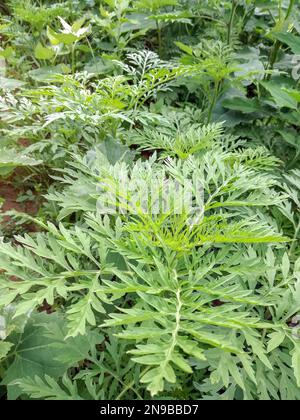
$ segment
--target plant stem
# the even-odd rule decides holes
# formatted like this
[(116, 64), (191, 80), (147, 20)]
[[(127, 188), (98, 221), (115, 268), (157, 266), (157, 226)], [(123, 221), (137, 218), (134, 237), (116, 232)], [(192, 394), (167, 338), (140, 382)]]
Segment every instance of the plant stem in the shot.
[(72, 43), (71, 54), (71, 58), (72, 74), (76, 73), (75, 72), (75, 53), (76, 41), (73, 45)]
[(292, 12), (295, 2), (295, 0), (290, 0), (290, 2), (288, 10), (286, 15), (285, 20), (288, 20)]
[(228, 25), (227, 40), (227, 44), (230, 45), (231, 43), (231, 38), (233, 25), (235, 14), (237, 7), (237, 2), (236, 0), (232, 0), (232, 5), (230, 17)]
[(295, 229), (295, 233), (293, 238), (293, 242), (290, 249), (289, 256), (292, 256), (295, 250), (297, 243), (298, 233), (299, 235), (300, 229), (300, 223), (299, 221), (297, 228)]
[(219, 91), (220, 83), (218, 80), (215, 84), (214, 92), (213, 93), (213, 97), (210, 104), (208, 112), (207, 120), (207, 124), (209, 124), (211, 121), (212, 113), (216, 103), (218, 97)]
[[(269, 62), (267, 68), (269, 71), (274, 69), (274, 66), (277, 59), (278, 54), (282, 44), (279, 40), (276, 40), (274, 44), (270, 55)], [(290, 0), (289, 6), (283, 23), (285, 23), (289, 18), (292, 12), (295, 2), (295, 0)], [(270, 80), (271, 76), (270, 72), (266, 77), (267, 80)]]
[[(274, 66), (277, 59), (278, 53), (280, 49), (281, 45), (281, 42), (278, 40), (276, 40), (274, 44), (271, 52), (267, 69), (268, 70), (270, 71), (274, 69)], [(271, 73), (268, 73), (267, 76), (267, 80), (270, 80), (271, 76)]]
[(160, 57), (161, 57), (162, 49), (162, 41), (161, 32), (161, 28), (159, 24), (158, 20), (156, 20), (157, 35), (158, 45), (158, 52)]
[(243, 22), (242, 27), (244, 31), (246, 25), (253, 15), (255, 11), (255, 7), (253, 7), (249, 10), (251, 11), (246, 12), (243, 18)]

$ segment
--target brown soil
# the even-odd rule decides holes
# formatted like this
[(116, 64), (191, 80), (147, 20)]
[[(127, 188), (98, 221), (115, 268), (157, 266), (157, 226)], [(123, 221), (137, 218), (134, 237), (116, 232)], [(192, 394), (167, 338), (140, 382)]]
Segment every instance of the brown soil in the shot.
[[(21, 203), (17, 202), (18, 197), (22, 191), (21, 189), (17, 189), (12, 182), (14, 177), (17, 174), (13, 173), (8, 179), (0, 180), (0, 198), (5, 200), (0, 210), (0, 213), (4, 213), (11, 210), (15, 210), (21, 212), (26, 213), (33, 216), (37, 214), (40, 204), (38, 199), (35, 201), (26, 201)], [(28, 224), (26, 230), (33, 232), (37, 230), (35, 224)], [(11, 217), (6, 215), (3, 218), (2, 224), (7, 224), (11, 222)]]
[(34, 215), (37, 213), (39, 207), (37, 202), (30, 201), (26, 201), (22, 203), (17, 203), (17, 199), (21, 191), (16, 189), (13, 185), (9, 183), (4, 181), (0, 181), (0, 197), (4, 199), (5, 201), (0, 211), (5, 212), (11, 210), (16, 210), (22, 212), (26, 212), (27, 214)]
[(25, 138), (21, 138), (18, 140), (18, 144), (21, 146), (25, 147), (29, 147), (31, 143), (30, 140), (29, 140)]

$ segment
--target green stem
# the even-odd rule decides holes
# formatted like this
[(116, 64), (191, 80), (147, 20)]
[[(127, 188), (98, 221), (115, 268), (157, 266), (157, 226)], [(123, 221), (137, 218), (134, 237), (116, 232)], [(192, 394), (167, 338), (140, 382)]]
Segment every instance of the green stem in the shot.
[(76, 41), (73, 45), (72, 43), (71, 54), (71, 58), (72, 74), (76, 73), (75, 72), (75, 53)]
[(219, 91), (220, 83), (219, 81), (215, 83), (215, 89), (214, 87), (213, 97), (210, 104), (208, 112), (207, 120), (207, 124), (209, 124), (211, 121), (212, 113), (216, 103), (218, 97)]
[[(277, 57), (281, 47), (282, 43), (278, 40), (276, 40), (274, 44), (270, 55), (269, 62), (269, 63), (266, 69), (270, 71), (274, 69), (275, 62), (277, 61)], [(284, 23), (289, 19), (293, 9), (295, 2), (295, 0), (290, 0), (289, 6), (285, 17), (284, 19)], [(270, 80), (271, 76), (270, 72), (266, 77), (267, 80)]]
[(160, 57), (161, 57), (162, 49), (162, 43), (161, 28), (159, 24), (158, 20), (156, 20), (157, 35), (158, 45), (158, 52)]
[(297, 244), (297, 240), (300, 230), (300, 221), (299, 223), (296, 229), (295, 228), (295, 233), (293, 238), (293, 242), (290, 249), (289, 256), (292, 256), (293, 255)]
[(288, 20), (292, 12), (295, 2), (295, 0), (290, 0), (289, 8), (288, 9), (285, 19), (285, 21)]
[(246, 12), (243, 18), (243, 24), (242, 26), (244, 31), (246, 25), (249, 21), (253, 15), (255, 10), (255, 7), (253, 7), (249, 10), (251, 11)]
[(236, 10), (238, 5), (236, 0), (232, 0), (232, 5), (230, 17), (228, 25), (227, 40), (227, 44), (230, 45), (231, 43), (231, 39), (233, 24)]
[(164, 371), (172, 359), (172, 356), (177, 344), (177, 338), (179, 334), (181, 321), (181, 309), (183, 305), (183, 303), (181, 300), (181, 290), (179, 289), (175, 292), (176, 294), (176, 311), (174, 315), (175, 315), (175, 327), (172, 333), (172, 337), (171, 339), (170, 346), (167, 351), (166, 353), (166, 357), (161, 367)]
[[(267, 65), (267, 70), (272, 71), (274, 68), (275, 62), (277, 61), (277, 57), (281, 46), (281, 42), (278, 40), (276, 40), (273, 46), (270, 56), (268, 66)], [(268, 73), (266, 78), (268, 79), (266, 80), (270, 80), (271, 77), (271, 73)]]

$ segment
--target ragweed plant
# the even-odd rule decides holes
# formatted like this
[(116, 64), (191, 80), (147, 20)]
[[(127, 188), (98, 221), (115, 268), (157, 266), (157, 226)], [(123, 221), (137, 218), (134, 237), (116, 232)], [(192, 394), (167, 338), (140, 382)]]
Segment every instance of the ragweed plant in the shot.
[[(213, 370), (211, 376), (213, 382), (220, 382), (226, 389), (232, 377), (236, 386), (249, 393), (248, 382), (256, 384), (256, 369), (250, 357), (255, 354), (265, 370), (272, 369), (265, 345), (259, 338), (263, 334), (277, 334), (293, 342), (287, 326), (278, 319), (275, 323), (265, 315), (278, 305), (285, 290), (284, 283), (272, 290), (265, 279), (268, 269), (262, 256), (268, 249), (266, 244), (278, 244), (279, 250), (288, 239), (269, 224), (266, 209), (270, 206), (279, 206), (284, 197), (276, 192), (277, 181), (266, 171), (261, 170), (262, 154), (246, 154), (244, 159), (234, 153), (224, 151), (222, 145), (215, 142), (205, 154), (189, 156), (185, 161), (177, 158), (160, 161), (154, 156), (147, 162), (142, 161), (110, 164), (102, 153), (96, 151), (82, 159), (76, 158), (63, 178), (67, 186), (63, 192), (52, 194), (48, 199), (57, 201), (61, 207), (61, 220), (75, 212), (82, 215), (76, 226), (39, 223), (48, 233), (38, 233), (35, 239), (29, 236), (17, 237), (18, 247), (1, 242), (2, 266), (8, 277), (2, 276), (1, 286), (3, 291), (2, 305), (15, 304), (17, 317), (45, 303), (63, 308), (67, 318), (67, 338), (86, 333), (88, 327), (99, 325), (102, 331), (114, 327), (116, 336), (130, 343), (129, 352), (133, 362), (142, 365), (140, 379), (152, 396), (167, 389), (177, 389), (182, 373), (192, 374), (198, 363), (210, 363), (211, 357), (226, 361), (227, 373)], [(153, 215), (154, 197), (150, 196), (146, 209), (138, 196), (118, 186), (127, 172), (132, 183), (143, 180), (146, 187), (154, 179), (165, 181), (176, 180), (182, 187), (186, 180), (200, 181), (203, 188), (203, 208), (195, 206), (192, 220), (185, 206), (180, 214), (176, 210), (176, 200), (164, 211)], [(116, 196), (106, 200), (106, 190), (116, 192)], [(215, 132), (216, 126), (203, 128), (203, 133)], [(196, 200), (197, 191), (191, 188), (192, 202)], [(111, 206), (114, 197), (116, 201), (115, 215)], [(10, 282), (9, 276), (15, 276), (20, 281)], [(109, 205), (107, 209), (101, 205), (102, 201)], [(252, 208), (262, 208), (254, 213)], [(267, 165), (270, 159), (265, 155)], [(163, 183), (160, 192), (164, 194)]]

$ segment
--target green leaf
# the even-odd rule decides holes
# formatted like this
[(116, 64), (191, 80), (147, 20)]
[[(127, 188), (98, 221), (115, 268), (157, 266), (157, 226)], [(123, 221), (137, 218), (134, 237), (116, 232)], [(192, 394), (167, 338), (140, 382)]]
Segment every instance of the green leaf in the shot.
[(277, 331), (279, 332), (274, 332), (270, 334), (269, 335), (270, 340), (269, 340), (267, 348), (267, 352), (269, 353), (281, 345), (285, 338), (285, 332), (283, 331)]
[(262, 111), (262, 108), (260, 103), (258, 99), (252, 99), (240, 97), (235, 97), (226, 99), (222, 102), (222, 106), (225, 108), (245, 113), (249, 113)]
[(6, 148), (7, 149), (0, 149), (0, 175), (4, 176), (8, 174), (18, 167), (35, 166), (41, 164), (42, 162), (41, 160), (37, 160), (28, 156), (23, 152), (19, 152), (10, 147), (10, 149)]
[(296, 101), (298, 102), (296, 103), (300, 103), (300, 93), (299, 91), (294, 89), (290, 89), (284, 88), (284, 90), (290, 97)]
[(294, 374), (297, 382), (297, 384), (300, 388), (300, 347), (298, 343), (297, 343), (291, 353), (292, 357), (292, 366), (294, 370)]
[(154, 396), (160, 392), (163, 391), (164, 387), (164, 382), (162, 373), (160, 368), (155, 368), (148, 370), (142, 377), (140, 382), (144, 383), (148, 384), (147, 388), (151, 394), (151, 396)]
[(0, 75), (0, 89), (6, 90), (8, 91), (17, 89), (21, 87), (25, 84), (25, 82), (18, 80), (15, 79), (2, 77)]
[(78, 40), (78, 37), (75, 35), (71, 33), (56, 33), (55, 36), (55, 42), (62, 43), (66, 45), (70, 45), (74, 43), (74, 42)]
[(267, 90), (268, 90), (275, 102), (280, 108), (284, 108), (284, 107), (295, 110), (298, 109), (298, 102), (287, 93), (284, 88), (279, 86), (273, 82), (260, 82), (263, 87)]
[[(189, 374), (193, 373), (193, 371), (191, 367), (187, 361), (178, 353), (175, 353), (175, 351), (172, 355), (172, 362), (180, 369), (184, 372)], [(203, 358), (202, 359), (203, 361)]]
[[(25, 377), (34, 378), (34, 376), (41, 376), (48, 375), (54, 378), (59, 378), (68, 367), (73, 366), (77, 362), (86, 358), (91, 347), (91, 343), (95, 346), (95, 336), (90, 340), (80, 338), (70, 338), (65, 341), (66, 327), (66, 322), (57, 314), (49, 315), (42, 313), (32, 315), (28, 321), (22, 334), (10, 339), (15, 345), (14, 357), (4, 375), (3, 384), (8, 385), (9, 397), (15, 399), (21, 392), (18, 386), (11, 384), (15, 381)], [(99, 341), (103, 341), (103, 336), (99, 335)]]
[(273, 370), (273, 368), (270, 362), (268, 357), (266, 355), (266, 351), (263, 344), (256, 338), (253, 336), (249, 334), (244, 332), (245, 338), (248, 343), (252, 348), (253, 352), (267, 368)]
[(193, 56), (193, 48), (178, 41), (175, 41), (174, 44), (181, 50), (189, 55)]
[(290, 269), (290, 262), (289, 257), (287, 253), (285, 253), (282, 259), (282, 264), (281, 266), (282, 272), (284, 279), (287, 279)]
[(34, 53), (36, 58), (39, 59), (45, 60), (53, 58), (53, 57), (55, 54), (53, 50), (51, 48), (45, 47), (39, 42), (35, 48)]
[(282, 137), (285, 142), (297, 149), (300, 149), (300, 137), (296, 131), (281, 130), (277, 132), (282, 136)]
[(60, 44), (61, 43), (65, 44), (66, 45), (70, 45), (74, 43), (74, 42), (78, 40), (78, 37), (72, 33), (58, 33), (53, 30), (49, 27), (47, 29), (47, 35), (49, 40), (51, 44), (55, 46)]
[(289, 46), (294, 54), (299, 55), (300, 55), (300, 37), (291, 33), (273, 33), (272, 36), (281, 42)]
[(9, 342), (0, 340), (0, 360), (6, 357), (6, 356), (9, 352), (11, 348), (12, 348), (14, 344)]
[(0, 57), (6, 58), (6, 59), (11, 57), (15, 54), (15, 50), (10, 46), (8, 46), (2, 50), (0, 50)]
[(29, 71), (28, 74), (30, 78), (39, 82), (47, 82), (55, 80), (56, 76), (70, 73), (70, 67), (64, 64), (58, 64), (60, 65), (53, 66), (49, 66), (43, 67)]
[(58, 34), (48, 26), (47, 29), (47, 35), (51, 44), (53, 45), (57, 45), (61, 42), (60, 41), (57, 36)]
[(47, 375), (44, 376), (44, 380), (39, 377), (40, 376), (35, 375), (34, 378), (28, 377), (17, 380), (13, 382), (14, 385), (18, 385), (22, 390), (26, 394), (30, 395), (30, 398), (35, 398), (45, 400), (82, 400), (78, 393), (76, 382), (72, 382), (65, 373), (62, 380), (63, 387), (57, 381), (57, 380)]
[(147, 9), (153, 11), (157, 10), (163, 7), (171, 6), (175, 6), (179, 3), (178, 2), (177, 0), (138, 0), (135, 5), (136, 8), (139, 9)]

